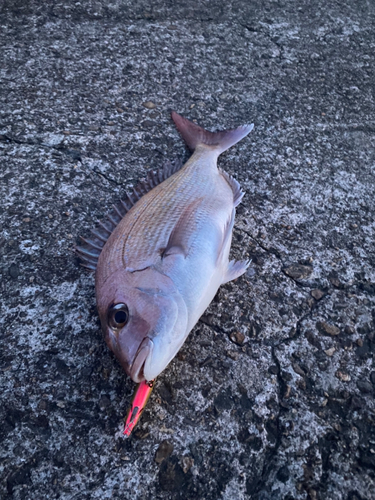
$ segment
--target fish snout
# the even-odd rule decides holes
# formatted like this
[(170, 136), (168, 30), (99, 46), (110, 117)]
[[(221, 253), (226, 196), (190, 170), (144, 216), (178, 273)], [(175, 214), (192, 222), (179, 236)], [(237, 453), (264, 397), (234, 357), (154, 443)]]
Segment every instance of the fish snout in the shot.
[(132, 364), (130, 368), (129, 374), (133, 381), (137, 383), (141, 382), (141, 381), (145, 380), (144, 371), (144, 366), (147, 358), (153, 350), (154, 345), (152, 340), (147, 336), (142, 342), (135, 356)]
[(146, 379), (143, 372), (144, 364), (148, 355), (152, 352), (153, 346), (152, 340), (146, 336), (140, 343), (133, 339), (130, 342), (128, 337), (126, 342), (124, 342), (120, 335), (110, 329), (108, 329), (105, 336), (105, 340), (109, 348), (114, 354), (127, 374), (132, 378), (134, 382), (138, 383)]

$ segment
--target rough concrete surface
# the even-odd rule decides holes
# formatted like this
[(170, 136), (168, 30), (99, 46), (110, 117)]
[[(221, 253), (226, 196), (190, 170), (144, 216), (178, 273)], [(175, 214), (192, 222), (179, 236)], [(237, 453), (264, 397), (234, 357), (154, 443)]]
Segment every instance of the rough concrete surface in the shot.
[[(1, 1), (0, 6), (1, 303), (0, 448), (0, 499), (159, 499), (362, 500), (375, 498), (375, 239), (374, 1), (271, 0), (171, 1)], [(220, 166), (238, 178), (246, 193), (236, 219), (232, 255), (253, 260), (246, 275), (222, 287), (178, 355), (160, 377), (134, 436), (124, 441), (120, 434), (134, 387), (103, 342), (95, 307), (93, 277), (79, 266), (72, 247), (148, 169), (189, 155), (168, 114), (171, 108), (211, 130), (255, 122), (254, 132), (220, 158)]]

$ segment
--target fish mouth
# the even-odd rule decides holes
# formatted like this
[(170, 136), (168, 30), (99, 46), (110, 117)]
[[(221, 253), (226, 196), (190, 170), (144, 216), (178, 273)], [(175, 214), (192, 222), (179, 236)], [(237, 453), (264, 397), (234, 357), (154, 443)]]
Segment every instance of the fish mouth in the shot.
[(154, 345), (151, 339), (147, 337), (142, 342), (136, 354), (129, 373), (130, 376), (134, 382), (138, 383), (145, 380), (144, 373), (144, 367), (146, 360), (148, 356), (151, 352), (154, 346)]

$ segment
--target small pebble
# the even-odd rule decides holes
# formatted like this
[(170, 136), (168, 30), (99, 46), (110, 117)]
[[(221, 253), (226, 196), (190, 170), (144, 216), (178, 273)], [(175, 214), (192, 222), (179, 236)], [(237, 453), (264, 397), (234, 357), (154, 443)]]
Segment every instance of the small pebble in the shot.
[(283, 269), (284, 273), (288, 276), (296, 280), (309, 278), (313, 271), (313, 269), (311, 266), (308, 266), (300, 264), (295, 263)]
[(331, 283), (334, 287), (339, 288), (341, 287), (341, 283), (339, 279), (334, 277), (330, 277), (329, 279)]
[(192, 457), (188, 456), (183, 456), (181, 459), (181, 464), (183, 472), (186, 474), (194, 464), (194, 460)]
[(239, 332), (231, 332), (229, 336), (231, 341), (241, 346), (243, 343), (245, 339), (245, 335), (243, 333)]
[(156, 123), (154, 121), (150, 120), (144, 120), (142, 123), (143, 126), (146, 127), (152, 127), (156, 125)]
[(156, 106), (152, 101), (148, 101), (143, 103), (142, 102), (142, 106), (143, 106), (148, 109), (155, 109), (156, 107)]
[(138, 439), (143, 440), (147, 438), (150, 434), (151, 433), (147, 431), (149, 430), (137, 429), (134, 432), (134, 436)]
[(329, 324), (330, 323), (325, 322), (321, 322), (320, 325), (320, 329), (322, 330), (329, 335), (334, 336), (335, 336), (339, 335), (340, 331), (340, 330), (337, 326)]
[(294, 371), (294, 372), (303, 377), (305, 376), (305, 372), (302, 369), (297, 363), (293, 363), (292, 366), (292, 367)]
[(175, 432), (175, 430), (170, 428), (166, 428), (165, 426), (161, 425), (160, 427), (160, 431), (167, 434), (174, 434)]
[(351, 379), (350, 375), (347, 373), (341, 370), (337, 370), (336, 374), (335, 374), (338, 379), (344, 382), (349, 382)]
[(311, 308), (315, 305), (315, 300), (312, 298), (308, 298), (307, 301), (308, 306)]
[(333, 356), (333, 355), (336, 350), (336, 348), (334, 347), (332, 347), (324, 351), (326, 355), (330, 357)]
[(38, 409), (44, 411), (46, 411), (48, 408), (48, 402), (45, 400), (41, 400), (38, 405)]
[(235, 361), (237, 361), (239, 357), (239, 355), (237, 351), (228, 351), (230, 350), (226, 351), (226, 355), (230, 358)]
[(319, 300), (325, 295), (324, 291), (323, 291), (319, 289), (315, 289), (311, 291), (311, 295), (314, 299)]

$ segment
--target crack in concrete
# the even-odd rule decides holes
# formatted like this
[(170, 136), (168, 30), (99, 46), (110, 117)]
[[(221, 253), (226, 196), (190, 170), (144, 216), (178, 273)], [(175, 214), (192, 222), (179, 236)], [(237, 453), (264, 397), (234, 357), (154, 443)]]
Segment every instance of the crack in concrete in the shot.
[[(275, 257), (281, 262), (282, 266), (284, 263), (280, 253), (276, 249), (270, 248), (267, 247), (254, 237), (247, 231), (244, 229), (240, 229), (238, 230), (243, 232), (253, 241), (261, 248), (266, 252), (276, 256)], [(287, 274), (283, 268), (279, 270), (288, 278), (292, 281), (300, 288), (304, 289), (309, 288), (309, 289), (313, 288), (312, 286), (306, 283), (302, 283), (298, 280)]]
[(280, 421), (282, 412), (286, 413), (287, 409), (282, 407), (281, 402), (286, 391), (287, 385), (281, 376), (281, 368), (280, 363), (275, 353), (275, 347), (271, 345), (271, 353), (272, 359), (277, 368), (277, 373), (276, 375), (278, 383), (278, 412), (276, 418), (276, 426), (277, 428), (276, 441), (273, 447), (269, 446), (268, 450), (265, 452), (267, 456), (264, 461), (261, 473), (257, 481), (257, 485), (254, 491), (256, 495), (260, 493), (264, 486), (264, 485), (268, 483), (268, 479), (274, 469), (274, 462), (282, 443), (282, 438), (281, 425)]
[[(61, 145), (50, 145), (48, 144), (21, 140), (13, 138), (3, 133), (0, 137), (0, 142), (7, 143), (15, 143), (13, 144), (32, 146), (41, 147), (58, 151), (68, 156), (73, 157), (78, 162), (83, 163), (81, 155), (76, 154), (72, 155), (72, 153), (80, 153), (79, 151), (65, 147)], [(107, 180), (109, 182), (119, 186), (123, 184), (116, 181), (110, 177), (94, 168), (91, 171)], [(95, 184), (101, 187), (103, 186), (100, 184)]]
[(296, 321), (296, 333), (293, 337), (289, 337), (271, 346), (271, 353), (272, 359), (277, 368), (276, 379), (277, 377), (278, 395), (278, 412), (276, 418), (277, 431), (276, 442), (273, 448), (269, 448), (267, 460), (264, 461), (264, 465), (258, 482), (259, 486), (255, 491), (256, 494), (259, 494), (263, 485), (268, 483), (269, 478), (275, 467), (275, 460), (281, 447), (282, 441), (281, 419), (282, 415), (287, 413), (289, 409), (282, 404), (286, 394), (288, 385), (282, 377), (282, 371), (280, 362), (276, 354), (276, 350), (281, 344), (285, 344), (291, 341), (299, 338), (302, 333), (300, 330), (300, 325), (306, 318), (312, 314), (312, 310), (311, 310)]
[(218, 326), (211, 324), (211, 323), (204, 319), (204, 317), (199, 318), (199, 322), (203, 323), (205, 325), (210, 329), (214, 330), (217, 333), (228, 336), (230, 335)]
[[(61, 145), (53, 145), (47, 144), (40, 142), (24, 141), (17, 139), (11, 137), (3, 133), (0, 137), (0, 142), (7, 143), (12, 143), (20, 145), (35, 146), (49, 149), (53, 149), (69, 156), (73, 158), (78, 162), (82, 163), (82, 159), (79, 151), (77, 150), (71, 149)], [(74, 155), (72, 154), (74, 151)]]
[(268, 253), (270, 253), (274, 255), (282, 262), (281, 254), (275, 249), (271, 248), (269, 248), (264, 245), (248, 232), (247, 230), (239, 228), (235, 228), (238, 229), (240, 231), (244, 232), (249, 238), (257, 244), (257, 245)]
[[(279, 54), (277, 57), (280, 62), (287, 60), (283, 53), (284, 53), (284, 49), (283, 45), (273, 38), (276, 38), (274, 37), (264, 29), (256, 29), (256, 28), (242, 23), (238, 23), (238, 25), (242, 27), (251, 33), (255, 34), (260, 33), (262, 34), (272, 42), (279, 50)], [(260, 28), (264, 27), (264, 23), (260, 24)]]
[(103, 173), (99, 171), (95, 168), (94, 168), (90, 171), (102, 177), (105, 179), (109, 182), (114, 184), (118, 186), (122, 186), (123, 184), (116, 181), (110, 177)]

